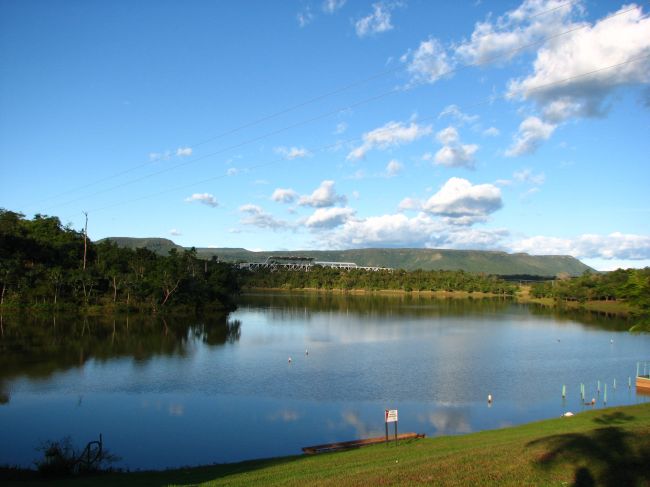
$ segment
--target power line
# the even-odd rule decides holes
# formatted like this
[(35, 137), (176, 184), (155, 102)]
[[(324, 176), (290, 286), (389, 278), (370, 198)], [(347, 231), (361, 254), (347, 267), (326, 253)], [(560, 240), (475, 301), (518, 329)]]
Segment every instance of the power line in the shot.
[[(398, 66), (374, 74), (360, 80), (342, 86), (333, 90), (311, 98), (299, 103), (277, 111), (269, 115), (258, 118), (188, 146), (194, 148), (255, 126), (296, 110), (370, 82), (401, 70), (403, 66)], [(478, 61), (448, 70), (440, 76), (445, 76), (472, 66), (488, 64), (506, 55), (510, 55), (535, 45), (586, 27), (582, 26), (508, 51), (503, 54), (480, 62)], [(152, 161), (148, 161), (114, 174), (42, 199), (39, 203), (57, 198), (116, 178), (150, 165)], [(529, 17), (534, 18), (550, 13), (574, 3), (579, 0), (571, 0), (553, 8), (540, 12)], [(620, 15), (634, 9), (630, 9), (613, 15)], [(62, 206), (60, 204), (53, 207)], [(142, 179), (137, 179), (136, 182)]]
[[(527, 91), (529, 93), (546, 89), (553, 86), (558, 85), (577, 79), (585, 77), (601, 72), (645, 59), (650, 58), (650, 54), (637, 57), (618, 63), (599, 68), (594, 70), (540, 85)], [(93, 212), (98, 212), (115, 207), (124, 205), (166, 194), (209, 182), (230, 177), (227, 173), (209, 178), (144, 196), (94, 209)], [(362, 137), (356, 137), (342, 141), (338, 141), (333, 144), (327, 144), (314, 150), (320, 152), (336, 147), (342, 143), (346, 144), (351, 142), (362, 141)], [(283, 162), (287, 162), (287, 158), (282, 158), (244, 168), (247, 172)], [(488, 103), (492, 103), (495, 99), (501, 98), (506, 99), (508, 95), (504, 94), (496, 97), (491, 96), (481, 101), (465, 106), (465, 109), (479, 106)], [(419, 119), (419, 122), (423, 122), (436, 119), (438, 115), (433, 115)]]
[[(116, 185), (106, 189), (102, 190), (61, 203), (49, 207), (56, 208), (69, 205), (88, 198), (109, 192), (168, 172), (206, 159), (253, 143), (278, 134), (328, 117), (386, 97), (390, 95), (402, 91), (398, 88), (393, 88), (375, 96), (367, 98), (355, 103), (295, 123), (218, 150), (168, 167)], [(477, 61), (449, 69), (438, 77), (442, 78), (450, 74), (459, 72), (470, 67), (491, 63), (506, 56), (510, 56), (515, 53), (577, 31), (590, 26), (586, 24), (544, 38), (506, 51), (485, 61)], [(636, 9), (637, 6), (615, 13), (601, 20), (601, 22), (624, 14)], [(568, 2), (548, 11), (555, 10), (573, 2)], [(302, 105), (310, 103), (306, 102)]]

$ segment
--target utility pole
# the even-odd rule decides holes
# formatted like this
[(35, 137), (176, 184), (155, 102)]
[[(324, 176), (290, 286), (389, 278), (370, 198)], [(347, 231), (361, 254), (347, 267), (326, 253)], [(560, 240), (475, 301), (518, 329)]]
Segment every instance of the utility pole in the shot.
[(85, 216), (84, 238), (84, 246), (83, 265), (83, 269), (85, 272), (86, 267), (87, 249), (87, 234), (88, 218), (88, 214), (85, 210), (83, 213)]

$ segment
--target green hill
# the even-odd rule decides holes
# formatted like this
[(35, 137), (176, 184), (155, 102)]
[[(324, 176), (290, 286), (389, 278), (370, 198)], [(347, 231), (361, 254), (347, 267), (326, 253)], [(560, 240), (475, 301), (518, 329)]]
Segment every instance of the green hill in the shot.
[[(296, 256), (311, 257), (318, 261), (353, 262), (361, 266), (376, 266), (414, 270), (418, 269), (429, 270), (463, 270), (469, 272), (481, 272), (491, 274), (506, 275), (554, 276), (564, 273), (574, 276), (581, 275), (587, 270), (594, 270), (573, 257), (549, 255), (539, 256), (522, 253), (510, 254), (505, 252), (495, 251), (396, 248), (377, 248), (317, 251), (309, 250), (253, 252), (242, 248), (197, 248), (198, 257), (208, 259), (216, 255), (221, 261), (234, 262), (263, 262), (268, 256)], [(119, 245), (132, 248), (145, 247), (164, 255), (173, 248), (183, 249), (170, 240), (159, 238), (136, 238), (110, 237)]]

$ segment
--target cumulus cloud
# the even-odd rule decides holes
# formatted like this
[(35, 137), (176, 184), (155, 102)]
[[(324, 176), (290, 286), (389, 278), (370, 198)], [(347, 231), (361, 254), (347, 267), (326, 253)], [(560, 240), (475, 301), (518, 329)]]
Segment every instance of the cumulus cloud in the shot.
[(571, 238), (565, 238), (542, 236), (538, 236), (527, 238), (514, 242), (511, 246), (514, 251), (534, 254), (570, 255), (579, 258), (597, 258), (609, 260), (613, 259), (634, 260), (650, 259), (650, 236), (645, 235), (625, 234), (617, 232), (608, 235), (586, 234)]
[[(626, 5), (609, 18), (603, 18), (593, 25), (583, 24), (584, 27), (559, 40), (547, 44), (537, 52), (532, 74), (522, 79), (512, 80), (509, 85), (508, 95), (513, 98), (536, 101), (548, 120), (555, 122), (578, 116), (587, 117), (602, 116), (606, 111), (604, 104), (606, 97), (619, 87), (633, 85), (646, 85), (650, 83), (650, 18), (644, 14), (640, 6)], [(608, 66), (617, 66), (613, 69), (601, 69)], [(633, 58), (638, 61), (625, 63)], [(581, 76), (586, 73), (592, 73), (587, 76)]]
[(176, 155), (180, 157), (188, 157), (192, 155), (193, 151), (191, 147), (178, 147), (176, 151)]
[(400, 173), (403, 169), (404, 167), (402, 163), (397, 160), (393, 159), (393, 160), (389, 161), (385, 169), (386, 176), (389, 177), (393, 177)]
[(300, 197), (298, 204), (302, 206), (309, 206), (319, 208), (333, 206), (338, 203), (344, 204), (347, 200), (345, 196), (337, 194), (334, 188), (334, 181), (330, 180), (324, 180), (317, 189), (314, 190), (311, 195), (305, 195)]
[(182, 234), (180, 230), (176, 229), (172, 229), (168, 231), (171, 236), (181, 236)]
[(399, 60), (407, 65), (406, 69), (410, 76), (409, 84), (412, 86), (419, 84), (432, 84), (442, 77), (450, 73), (454, 66), (441, 43), (435, 37), (421, 42), (417, 49), (407, 51)]
[(502, 205), (501, 192), (499, 188), (491, 184), (472, 185), (468, 180), (454, 177), (448, 180), (437, 193), (430, 197), (423, 205), (423, 210), (431, 214), (446, 217), (448, 222), (466, 225), (485, 220), (488, 215), (500, 209)]
[(311, 155), (307, 149), (300, 147), (291, 147), (289, 148), (281, 146), (274, 148), (275, 152), (279, 154), (286, 159), (291, 160), (298, 158), (303, 158)]
[(213, 194), (207, 193), (195, 193), (185, 199), (186, 202), (197, 202), (214, 208), (218, 206), (218, 203), (216, 199)]
[(383, 215), (361, 219), (350, 219), (330, 234), (324, 237), (329, 248), (398, 247), (473, 249), (493, 249), (502, 247), (501, 242), (508, 236), (508, 232), (502, 229), (488, 230), (478, 230), (466, 227), (451, 226), (441, 220), (421, 212), (412, 218), (400, 213)]
[(391, 121), (383, 126), (366, 133), (363, 136), (363, 143), (348, 154), (347, 160), (357, 160), (365, 157), (366, 153), (374, 148), (385, 149), (390, 147), (413, 142), (415, 140), (432, 132), (431, 125), (421, 126), (415, 122), (411, 122), (408, 126), (401, 122), (397, 122)]
[(346, 4), (346, 0), (325, 0), (322, 5), (323, 11), (329, 14), (333, 14), (340, 9)]
[(367, 36), (385, 32), (393, 29), (393, 26), (391, 22), (391, 11), (394, 5), (379, 2), (372, 5), (373, 11), (368, 15), (358, 20), (355, 24), (355, 30), (358, 37), (362, 38)]
[(574, 26), (572, 19), (575, 15), (581, 12), (583, 8), (580, 1), (568, 2), (564, 0), (525, 0), (520, 6), (493, 20), (489, 18), (485, 21), (476, 23), (470, 38), (455, 46), (455, 57), (468, 64), (483, 64), (499, 59), (505, 61), (525, 51), (524, 47), (529, 45), (528, 49), (535, 47), (535, 43), (560, 32), (568, 30)]
[(241, 221), (242, 224), (275, 230), (289, 227), (288, 223), (282, 220), (277, 219), (272, 215), (264, 211), (260, 206), (252, 204), (247, 204), (240, 207), (239, 211), (247, 215)]
[(344, 223), (354, 216), (355, 212), (352, 208), (344, 207), (345, 208), (337, 207), (330, 208), (319, 208), (305, 220), (305, 226), (312, 228), (333, 228), (343, 224)]
[(462, 167), (473, 168), (475, 163), (474, 155), (477, 151), (479, 147), (475, 144), (461, 144), (459, 135), (456, 128), (450, 126), (436, 133), (437, 140), (444, 145), (435, 155), (434, 160), (435, 164), (447, 167)]
[(284, 203), (291, 203), (295, 201), (298, 197), (298, 193), (292, 189), (288, 188), (287, 189), (281, 188), (276, 188), (271, 197), (273, 201)]
[(506, 155), (510, 157), (519, 156), (535, 152), (542, 142), (550, 137), (556, 128), (556, 125), (542, 121), (539, 117), (530, 116), (520, 123), (519, 129), (510, 148), (506, 150)]

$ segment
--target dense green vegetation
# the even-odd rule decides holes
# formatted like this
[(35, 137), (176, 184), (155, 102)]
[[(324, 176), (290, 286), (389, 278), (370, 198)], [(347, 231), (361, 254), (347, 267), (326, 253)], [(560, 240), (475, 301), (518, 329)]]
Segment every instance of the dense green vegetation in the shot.
[(569, 279), (561, 279), (548, 282), (535, 283), (531, 288), (531, 296), (538, 298), (551, 298), (561, 301), (577, 301), (583, 303), (587, 301), (601, 300), (606, 301), (626, 301), (642, 312), (650, 312), (650, 268), (643, 269), (630, 269), (624, 270), (620, 269), (609, 273), (596, 274), (586, 271), (582, 276)]
[(420, 270), (408, 272), (401, 270), (390, 271), (346, 270), (315, 266), (310, 272), (299, 272), (283, 270), (273, 272), (266, 270), (247, 272), (242, 275), (242, 282), (244, 286), (255, 288), (273, 288), (296, 289), (312, 288), (317, 289), (366, 290), (370, 291), (383, 290), (420, 291), (458, 291), (491, 293), (504, 296), (513, 296), (518, 286), (493, 276), (469, 273), (462, 271), (424, 271)]
[(82, 233), (63, 226), (58, 218), (38, 214), (30, 221), (21, 214), (0, 209), (0, 304), (4, 306), (82, 306), (105, 305), (156, 311), (173, 307), (185, 307), (194, 309), (206, 306), (222, 309), (233, 308), (233, 297), (238, 291), (238, 281), (234, 269), (228, 264), (198, 259), (194, 249), (179, 251), (172, 249), (166, 257), (144, 248), (132, 249), (121, 247), (107, 240), (97, 244), (86, 241)]
[[(589, 411), (572, 417), (547, 420), (520, 426), (458, 436), (431, 438), (403, 442), (398, 446), (381, 444), (348, 451), (310, 456), (285, 457), (229, 464), (151, 472), (115, 473), (89, 477), (63, 479), (50, 485), (82, 486), (123, 485), (146, 486), (175, 485), (333, 485), (342, 486), (365, 485), (489, 485), (510, 486), (533, 485), (570, 485), (641, 486), (650, 483), (650, 404)], [(0, 476), (6, 485), (41, 485), (35, 472), (5, 470)]]
[[(578, 276), (591, 268), (573, 257), (552, 255), (541, 256), (522, 253), (512, 254), (496, 251), (408, 248), (376, 248), (337, 250), (307, 250), (254, 252), (241, 248), (197, 248), (197, 255), (202, 258), (209, 259), (217, 255), (220, 261), (235, 262), (264, 262), (268, 256), (283, 256), (296, 255), (313, 258), (318, 261), (353, 262), (360, 266), (375, 266), (414, 271), (419, 269), (426, 270), (462, 270), (466, 272), (500, 275), (556, 276), (563, 273), (572, 276)], [(111, 237), (110, 239), (119, 245), (134, 248), (144, 247), (164, 255), (173, 248), (179, 248), (172, 240), (157, 238), (135, 238)]]

